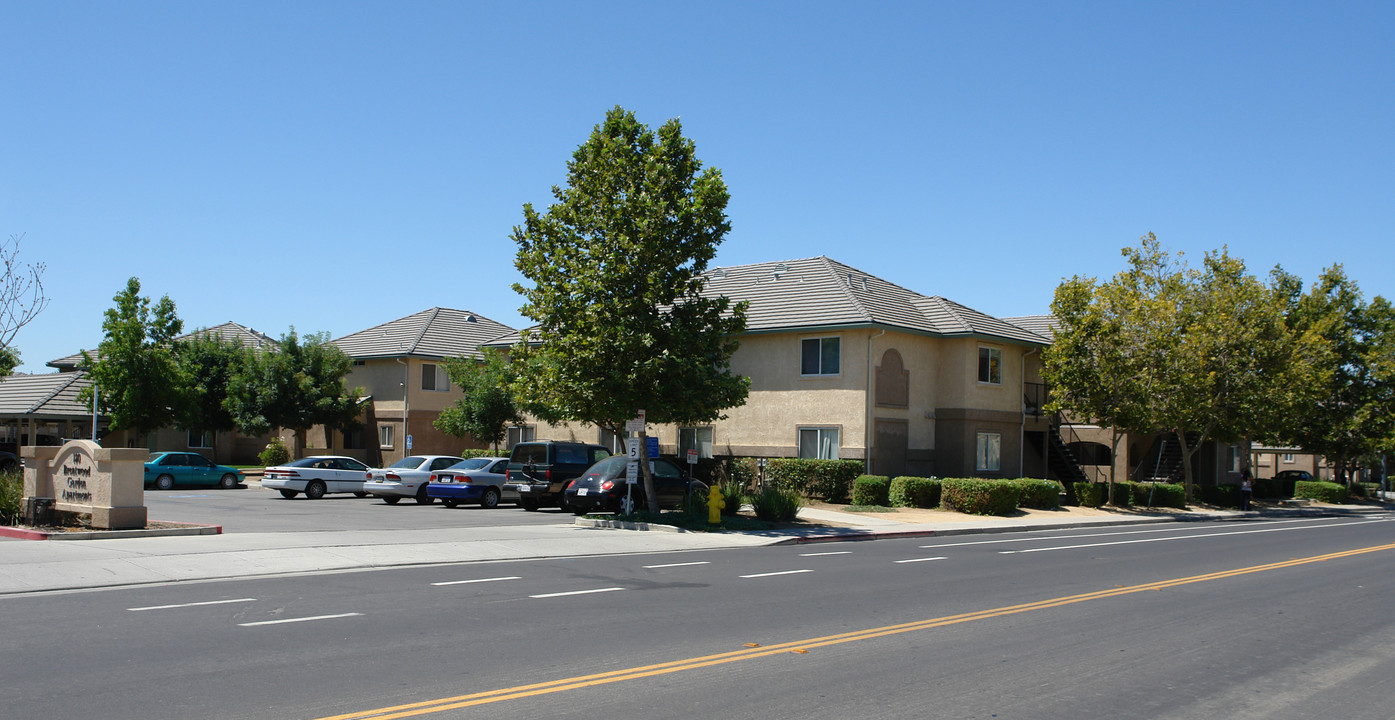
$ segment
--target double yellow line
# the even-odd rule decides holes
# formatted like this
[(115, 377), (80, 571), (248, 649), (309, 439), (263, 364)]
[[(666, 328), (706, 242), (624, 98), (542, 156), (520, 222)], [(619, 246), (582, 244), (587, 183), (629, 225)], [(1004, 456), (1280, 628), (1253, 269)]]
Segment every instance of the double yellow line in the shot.
[(540, 683), (525, 685), (322, 718), (320, 720), (391, 720), (638, 679), (840, 644), (1041, 610), (1090, 601), (1275, 570), (1395, 549), (1395, 543), (1212, 573), (1117, 588), (895, 625), (886, 626), (774, 645), (746, 647), (741, 650)]

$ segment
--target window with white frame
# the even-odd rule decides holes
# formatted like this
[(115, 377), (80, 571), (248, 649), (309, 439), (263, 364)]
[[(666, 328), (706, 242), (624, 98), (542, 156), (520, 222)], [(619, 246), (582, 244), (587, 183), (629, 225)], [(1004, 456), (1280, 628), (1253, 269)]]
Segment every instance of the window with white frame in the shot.
[(389, 449), (394, 448), (394, 427), (391, 425), (380, 425), (378, 429), (380, 448)]
[(825, 337), (821, 338), (806, 338), (801, 341), (801, 376), (836, 375), (840, 374), (840, 365), (841, 343), (839, 337)]
[(977, 434), (976, 463), (976, 471), (996, 472), (1001, 469), (1001, 434), (995, 433), (982, 432)]
[(1001, 384), (1002, 380), (1001, 363), (1001, 349), (980, 346), (979, 351), (978, 378), (979, 383)]
[(535, 439), (535, 426), (519, 426), (510, 426), (507, 430), (507, 446), (510, 451), (518, 443), (532, 441)]
[(188, 433), (187, 447), (193, 449), (205, 449), (212, 448), (213, 444), (212, 439), (212, 433), (207, 431), (195, 430), (190, 430)]
[(1281, 457), (1281, 462), (1285, 464), (1293, 464), (1295, 461), (1294, 453), (1283, 453)]
[(799, 428), (799, 437), (798, 457), (802, 459), (838, 459), (839, 437), (839, 428)]
[(449, 377), (444, 366), (426, 362), (422, 366), (422, 375), (421, 390), (444, 392), (450, 390), (450, 384)]
[(688, 449), (696, 449), (700, 459), (709, 459), (713, 457), (714, 432), (712, 427), (690, 427), (679, 429), (679, 460), (686, 462)]

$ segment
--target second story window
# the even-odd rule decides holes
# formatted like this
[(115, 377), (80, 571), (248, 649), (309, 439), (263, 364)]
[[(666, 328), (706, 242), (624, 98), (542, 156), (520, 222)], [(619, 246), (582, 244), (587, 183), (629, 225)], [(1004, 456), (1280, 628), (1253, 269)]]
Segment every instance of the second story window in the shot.
[(436, 364), (427, 363), (422, 365), (422, 382), (421, 386), (422, 390), (431, 391), (450, 391), (450, 385), (449, 377), (444, 367)]
[(830, 375), (838, 375), (840, 371), (840, 337), (825, 337), (803, 339), (801, 343), (801, 375), (807, 376)]
[(1001, 384), (1001, 350), (996, 348), (979, 347), (978, 379), (979, 383)]

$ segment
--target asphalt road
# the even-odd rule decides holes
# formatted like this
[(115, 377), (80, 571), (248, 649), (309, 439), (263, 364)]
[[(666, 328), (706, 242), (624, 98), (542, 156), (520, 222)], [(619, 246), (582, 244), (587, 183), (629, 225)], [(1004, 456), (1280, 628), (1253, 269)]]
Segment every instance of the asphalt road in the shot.
[(466, 526), (492, 526), (569, 523), (575, 516), (552, 508), (529, 513), (507, 503), (493, 509), (484, 509), (474, 505), (462, 505), (450, 510), (438, 502), (428, 505), (419, 505), (409, 498), (391, 506), (373, 497), (358, 498), (348, 494), (327, 495), (319, 500), (309, 500), (302, 495), (287, 499), (254, 483), (240, 489), (193, 488), (164, 491), (147, 490), (144, 495), (148, 518), (153, 521), (173, 521), (220, 525), (225, 533), (329, 531), (356, 529), (424, 529)]
[(1385, 682), (1395, 671), (1395, 628), (1388, 605), (1395, 589), (1395, 524), (1385, 516), (1143, 526), (426, 567), (4, 598), (0, 604), (7, 640), (0, 661), (0, 707), (7, 718), (50, 718), (581, 718), (1095, 718), (1390, 718)]

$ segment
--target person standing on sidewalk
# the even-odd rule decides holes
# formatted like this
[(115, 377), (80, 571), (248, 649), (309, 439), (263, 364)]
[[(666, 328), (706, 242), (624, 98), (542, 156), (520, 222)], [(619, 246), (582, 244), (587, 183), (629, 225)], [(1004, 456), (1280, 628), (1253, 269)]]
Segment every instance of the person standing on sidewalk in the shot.
[(1240, 487), (1241, 493), (1241, 510), (1246, 511), (1250, 510), (1253, 487), (1253, 480), (1249, 467), (1242, 470)]

